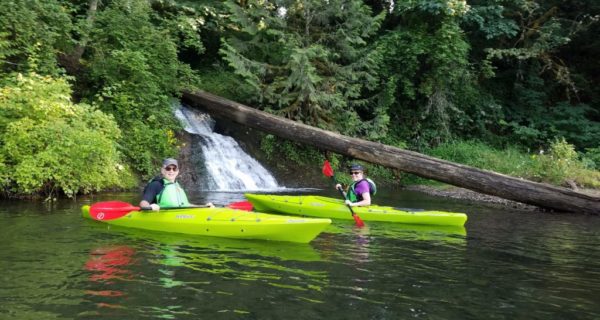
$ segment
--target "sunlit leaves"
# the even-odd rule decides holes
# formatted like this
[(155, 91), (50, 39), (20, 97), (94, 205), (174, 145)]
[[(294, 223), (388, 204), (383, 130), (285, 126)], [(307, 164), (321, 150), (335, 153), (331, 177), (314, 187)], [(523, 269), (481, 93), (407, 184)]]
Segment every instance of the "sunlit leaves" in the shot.
[[(72, 42), (69, 34), (73, 27), (70, 16), (70, 7), (56, 0), (17, 0), (15, 1), (3, 1), (0, 7), (0, 38), (10, 39), (10, 46), (0, 44), (0, 57), (4, 56), (6, 60), (3, 66), (4, 70), (12, 70), (25, 71), (34, 70), (44, 74), (57, 74), (60, 70), (56, 62), (56, 55), (60, 50), (64, 50), (70, 46)], [(10, 50), (1, 48), (10, 48)]]
[(67, 197), (111, 187), (131, 187), (132, 177), (121, 161), (116, 146), (116, 141), (120, 136), (120, 131), (112, 117), (84, 104), (72, 104), (70, 88), (65, 80), (31, 74), (25, 76), (15, 73), (0, 90), (0, 142), (0, 186), (6, 194), (52, 196), (63, 192)]

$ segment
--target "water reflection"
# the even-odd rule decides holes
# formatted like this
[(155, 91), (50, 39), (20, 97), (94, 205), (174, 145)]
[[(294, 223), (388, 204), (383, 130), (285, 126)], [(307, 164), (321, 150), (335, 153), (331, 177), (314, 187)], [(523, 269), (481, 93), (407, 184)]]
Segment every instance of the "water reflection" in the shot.
[(410, 224), (391, 223), (381, 222), (367, 222), (364, 228), (357, 228), (353, 223), (341, 222), (330, 224), (330, 226), (324, 231), (329, 233), (346, 234), (350, 233), (357, 236), (368, 237), (390, 238), (408, 240), (431, 241), (436, 241), (457, 244), (465, 244), (467, 232), (465, 227), (459, 226), (418, 225)]
[(131, 271), (124, 268), (131, 264), (133, 255), (136, 251), (134, 249), (125, 245), (117, 246), (99, 247), (91, 251), (89, 260), (85, 263), (85, 269), (95, 273), (90, 276), (90, 281), (107, 281), (114, 279), (124, 279), (131, 278)]
[[(83, 268), (92, 273), (89, 277), (90, 287), (87, 291), (90, 300), (95, 304), (99, 314), (104, 314), (106, 308), (112, 309), (120, 308), (119, 303), (125, 297), (131, 296), (128, 291), (139, 286), (151, 287), (150, 291), (161, 292), (162, 298), (179, 300), (183, 296), (193, 296), (202, 299), (218, 296), (223, 303), (221, 312), (243, 313), (253, 309), (248, 304), (248, 297), (255, 297), (266, 294), (289, 294), (294, 291), (295, 299), (319, 301), (314, 297), (329, 283), (328, 274), (315, 266), (322, 262), (320, 254), (308, 244), (260, 241), (249, 241), (146, 232), (134, 230), (121, 230), (112, 228), (111, 235), (122, 235), (121, 243), (114, 243), (109, 246), (100, 246), (91, 250), (90, 257)], [(153, 316), (181, 317), (183, 305), (174, 304), (166, 308), (142, 308), (143, 312)], [(224, 304), (228, 300), (236, 301), (230, 305)], [(248, 293), (243, 287), (252, 288)], [(153, 301), (156, 297), (144, 297)]]
[[(133, 272), (129, 269), (135, 250), (129, 246), (124, 245), (120, 246), (108, 246), (95, 248), (90, 253), (89, 259), (86, 262), (84, 268), (91, 273), (88, 278), (90, 282), (90, 288), (84, 292), (91, 298), (96, 298), (95, 304), (97, 309), (110, 309), (113, 313), (112, 309), (124, 309), (120, 302), (126, 295), (124, 291), (113, 285), (121, 281), (133, 279)], [(94, 315), (98, 315), (102, 313), (94, 313)]]
[[(222, 239), (181, 237), (177, 235), (154, 234), (150, 237), (145, 233), (143, 236), (144, 252), (149, 262), (165, 268), (160, 269), (166, 275), (173, 275), (165, 270), (172, 270), (180, 267), (198, 272), (206, 276), (218, 276), (225, 279), (248, 281), (267, 281), (272, 285), (281, 285), (300, 288), (314, 286), (319, 286), (325, 275), (320, 272), (313, 272), (297, 267), (292, 263), (286, 263), (286, 261), (294, 261), (313, 262), (320, 261), (320, 255), (308, 244), (300, 244), (280, 242), (256, 241), (247, 241), (231, 239)], [(289, 279), (302, 279), (302, 283), (290, 283)], [(283, 271), (287, 277), (280, 276)], [(284, 277), (288, 281), (283, 281)]]
[[(411, 317), (425, 316), (420, 299), (414, 300), (419, 296), (426, 296), (444, 303), (447, 292), (438, 288), (449, 290), (461, 285), (455, 280), (461, 277), (469, 262), (464, 259), (468, 242), (465, 228), (461, 227), (441, 228), (437, 226), (423, 226), (368, 222), (364, 228), (358, 228), (350, 223), (337, 223), (328, 228), (314, 243), (320, 249), (324, 258), (328, 260), (331, 274), (330, 289), (341, 295), (348, 305), (369, 305), (370, 313), (363, 313), (360, 309), (353, 309), (352, 314), (358, 318), (363, 317), (371, 318), (386, 317), (397, 318), (399, 308), (406, 311), (400, 314)], [(373, 316), (374, 309), (380, 316)]]

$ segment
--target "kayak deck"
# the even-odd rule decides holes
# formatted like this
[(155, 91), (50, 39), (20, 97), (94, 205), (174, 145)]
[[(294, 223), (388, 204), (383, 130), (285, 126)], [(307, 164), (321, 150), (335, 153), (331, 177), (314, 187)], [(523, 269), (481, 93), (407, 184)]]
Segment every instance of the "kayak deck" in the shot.
[[(348, 208), (341, 199), (337, 199), (320, 196), (308, 195), (303, 196), (283, 195), (253, 194), (245, 194), (245, 196), (253, 205), (256, 211), (275, 213), (289, 214), (313, 217), (352, 220), (353, 218)], [(364, 207), (351, 207), (354, 211), (363, 221), (374, 221), (393, 222), (409, 224), (463, 226), (467, 220), (467, 215), (463, 213), (448, 212), (440, 211), (429, 211), (413, 209), (405, 209), (383, 206), (372, 205)]]
[[(224, 208), (184, 208), (158, 211), (133, 211), (118, 219), (100, 221), (112, 225), (165, 232), (240, 239), (255, 239), (309, 243), (331, 223), (331, 219), (315, 219), (284, 216)], [(90, 214), (90, 206), (82, 206), (82, 217), (93, 219)]]

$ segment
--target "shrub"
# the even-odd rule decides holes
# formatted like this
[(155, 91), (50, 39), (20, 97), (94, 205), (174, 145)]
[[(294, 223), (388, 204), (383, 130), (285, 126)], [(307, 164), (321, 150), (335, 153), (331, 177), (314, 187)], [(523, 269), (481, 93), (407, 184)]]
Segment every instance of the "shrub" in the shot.
[(600, 188), (600, 172), (592, 170), (581, 161), (573, 145), (569, 143), (563, 138), (553, 140), (547, 152), (542, 150), (537, 154), (529, 154), (514, 147), (507, 147), (502, 150), (495, 149), (478, 141), (454, 141), (446, 143), (428, 151), (430, 155), (451, 161), (526, 179), (558, 185), (564, 185), (569, 181), (584, 187)]
[(600, 147), (595, 147), (597, 148), (587, 148), (585, 153), (582, 154), (582, 160), (586, 165), (586, 167), (592, 170), (600, 170)]
[(29, 195), (35, 196), (40, 195), (51, 197), (61, 192), (70, 197), (79, 194), (114, 187), (132, 187), (134, 182), (129, 170), (121, 164), (115, 141), (120, 137), (120, 132), (113, 118), (85, 104), (74, 105), (70, 100), (71, 94), (70, 86), (64, 78), (43, 77), (35, 74), (24, 76), (18, 74), (7, 80), (0, 93), (0, 185), (6, 194), (18, 196)]

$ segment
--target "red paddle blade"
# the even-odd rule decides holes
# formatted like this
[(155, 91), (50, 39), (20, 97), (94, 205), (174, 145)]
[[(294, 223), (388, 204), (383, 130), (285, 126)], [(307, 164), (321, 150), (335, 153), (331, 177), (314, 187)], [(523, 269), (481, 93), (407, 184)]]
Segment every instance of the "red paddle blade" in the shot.
[(332, 169), (330, 164), (328, 160), (325, 160), (323, 166), (322, 171), (325, 176), (329, 177), (333, 177), (334, 175), (333, 169)]
[(358, 215), (354, 215), (353, 217), (355, 221), (357, 227), (363, 227), (365, 225), (363, 221), (362, 220)]
[(226, 207), (239, 210), (251, 211), (253, 210), (253, 206), (251, 202), (247, 201), (238, 201), (240, 202), (235, 202), (231, 203)]
[(119, 218), (123, 216), (132, 211), (139, 211), (141, 207), (137, 207), (125, 202), (119, 201), (108, 201), (104, 202), (100, 202), (93, 204), (90, 208), (90, 214), (93, 219), (100, 220), (110, 220)]

